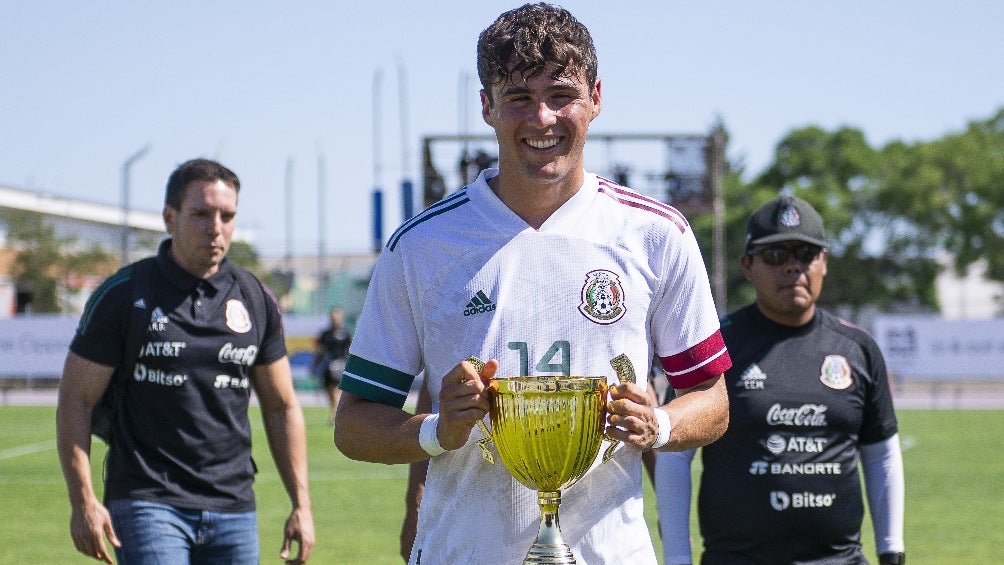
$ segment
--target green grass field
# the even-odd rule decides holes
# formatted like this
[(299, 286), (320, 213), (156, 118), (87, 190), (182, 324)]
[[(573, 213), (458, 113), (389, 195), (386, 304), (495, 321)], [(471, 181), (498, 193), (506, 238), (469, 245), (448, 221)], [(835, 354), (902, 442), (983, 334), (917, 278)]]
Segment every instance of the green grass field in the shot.
[[(910, 410), (899, 413), (903, 441), (907, 484), (906, 539), (910, 564), (995, 563), (1004, 559), (1004, 454), (1004, 411), (942, 411)], [(407, 470), (406, 466), (386, 466), (349, 461), (334, 448), (325, 408), (306, 408), (312, 495), (318, 542), (311, 562), (322, 564), (399, 564), (398, 540)], [(0, 408), (0, 563), (62, 564), (92, 562), (75, 552), (68, 535), (69, 508), (54, 446), (54, 407), (4, 406)], [(263, 563), (277, 563), (282, 524), (288, 512), (288, 502), (265, 447), (260, 424), (256, 429), (256, 459), (261, 469), (257, 483)], [(646, 491), (647, 511), (656, 541), (654, 497), (650, 489)], [(874, 561), (874, 546), (867, 518), (864, 533), (866, 554)], [(95, 443), (100, 463), (103, 446)]]

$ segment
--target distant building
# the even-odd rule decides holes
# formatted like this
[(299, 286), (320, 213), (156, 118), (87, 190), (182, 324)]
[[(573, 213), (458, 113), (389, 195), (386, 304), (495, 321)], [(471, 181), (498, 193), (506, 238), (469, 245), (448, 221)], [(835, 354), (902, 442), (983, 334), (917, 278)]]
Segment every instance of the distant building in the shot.
[[(57, 238), (74, 238), (82, 245), (97, 244), (121, 260), (125, 254), (130, 262), (155, 253), (158, 245), (167, 235), (160, 211), (130, 210), (128, 216), (129, 229), (124, 252), (123, 240), (125, 212), (118, 206), (54, 196), (41, 191), (32, 191), (0, 185), (0, 211), (28, 211), (40, 214), (48, 225), (53, 226)], [(376, 255), (369, 253), (335, 255), (321, 258), (315, 256), (300, 256), (290, 259), (261, 257), (262, 271), (283, 273), (288, 279), (290, 286), (284, 300), (287, 313), (308, 314), (324, 314), (333, 305), (341, 305), (352, 322), (358, 314)], [(12, 266), (16, 252), (7, 242), (7, 228), (0, 213), (0, 320), (24, 312), (31, 301), (31, 289), (18, 288), (12, 274)], [(81, 312), (92, 291), (102, 282), (104, 276), (97, 273), (93, 276), (79, 277), (64, 281), (64, 297), (71, 314)], [(239, 228), (234, 233), (234, 240), (252, 242), (253, 231)]]
[[(151, 254), (166, 235), (161, 213), (130, 209), (128, 216), (128, 233), (124, 228), (126, 217), (121, 207), (55, 196), (39, 191), (26, 190), (0, 185), (0, 212), (13, 211), (28, 211), (40, 214), (48, 225), (53, 226), (56, 238), (73, 238), (83, 245), (97, 244), (111, 254), (122, 257), (124, 248), (131, 261)], [(16, 251), (7, 242), (7, 226), (0, 217), (0, 319), (22, 312), (31, 301), (31, 289), (18, 288), (11, 271)], [(68, 301), (76, 311), (80, 311), (90, 293), (104, 277), (94, 276), (65, 281)]]
[(943, 317), (950, 320), (976, 320), (1004, 317), (1004, 284), (987, 280), (986, 276), (987, 264), (985, 260), (979, 260), (970, 267), (964, 276), (957, 276), (951, 267), (951, 258), (946, 256), (938, 261), (945, 268), (935, 281), (940, 304), (940, 312)]

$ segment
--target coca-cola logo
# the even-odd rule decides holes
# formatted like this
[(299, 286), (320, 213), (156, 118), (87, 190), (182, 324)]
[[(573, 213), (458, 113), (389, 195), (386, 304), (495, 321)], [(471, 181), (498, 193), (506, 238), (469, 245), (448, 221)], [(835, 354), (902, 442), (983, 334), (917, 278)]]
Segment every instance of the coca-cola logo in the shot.
[(226, 343), (221, 349), (218, 354), (218, 361), (222, 363), (231, 363), (250, 366), (254, 361), (258, 352), (258, 348), (255, 344), (247, 347), (236, 347), (231, 343)]
[(800, 407), (784, 408), (779, 404), (775, 404), (767, 411), (767, 423), (773, 426), (778, 425), (808, 427), (823, 427), (827, 425), (826, 416), (827, 406), (818, 404), (804, 404)]

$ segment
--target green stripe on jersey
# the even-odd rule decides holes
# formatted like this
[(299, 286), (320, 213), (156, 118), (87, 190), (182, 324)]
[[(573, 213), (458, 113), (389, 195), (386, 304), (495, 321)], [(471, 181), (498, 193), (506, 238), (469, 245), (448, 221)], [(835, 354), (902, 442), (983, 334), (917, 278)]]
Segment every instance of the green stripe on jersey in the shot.
[(106, 279), (92, 294), (86, 302), (84, 310), (78, 323), (77, 333), (86, 334), (92, 318), (98, 306), (107, 294), (116, 287), (131, 280), (133, 272), (133, 266), (129, 265), (120, 269), (115, 273)]
[(415, 377), (413, 375), (378, 364), (357, 356), (350, 355), (340, 385), (341, 389), (371, 401), (401, 408), (403, 407)]

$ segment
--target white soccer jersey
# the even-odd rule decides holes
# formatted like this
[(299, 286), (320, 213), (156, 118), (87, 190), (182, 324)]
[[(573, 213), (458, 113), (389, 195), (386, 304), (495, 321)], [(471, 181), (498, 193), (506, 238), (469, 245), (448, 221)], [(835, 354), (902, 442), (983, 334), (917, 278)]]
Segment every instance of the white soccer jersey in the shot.
[[(424, 370), (435, 410), (442, 377), (467, 356), (500, 360), (498, 375), (605, 375), (616, 384), (610, 359), (626, 353), (640, 375), (647, 375), (653, 354), (658, 354), (677, 388), (691, 386), (722, 373), (730, 362), (721, 339), (704, 263), (687, 220), (673, 208), (589, 173), (582, 188), (535, 231), (497, 198), (486, 182), (499, 171), (489, 168), (470, 185), (439, 202), (406, 223), (392, 235), (375, 268), (341, 387), (367, 399), (402, 406), (415, 375)], [(483, 436), (476, 427), (466, 445), (431, 460), (411, 563), (521, 563), (537, 532), (540, 515), (535, 492), (516, 482), (497, 458), (495, 466), (484, 461), (475, 442)], [(643, 516), (640, 454), (621, 447), (613, 460), (595, 465), (579, 482), (563, 493), (560, 511), (562, 533), (581, 563), (657, 563)]]

